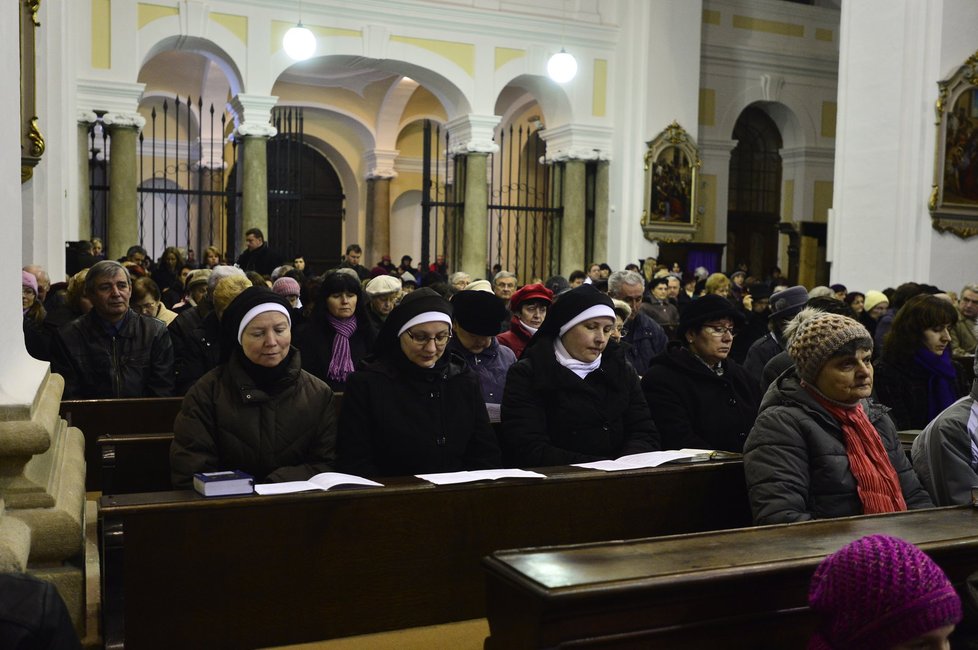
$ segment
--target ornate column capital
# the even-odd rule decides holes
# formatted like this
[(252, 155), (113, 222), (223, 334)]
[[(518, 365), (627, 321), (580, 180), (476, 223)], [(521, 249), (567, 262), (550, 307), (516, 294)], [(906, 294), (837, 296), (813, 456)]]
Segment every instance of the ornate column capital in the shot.
[(89, 126), (97, 121), (97, 114), (93, 110), (87, 109), (78, 109), (76, 116), (76, 120), (79, 125)]
[(271, 111), (278, 102), (278, 97), (258, 95), (238, 94), (226, 105), (233, 116), (235, 127), (234, 135), (241, 137), (274, 137), (278, 131), (271, 125)]
[(607, 127), (577, 124), (566, 124), (551, 128), (547, 128), (540, 132), (540, 137), (547, 143), (546, 162), (550, 163), (571, 160), (593, 161), (610, 160), (610, 154), (613, 130)]
[(501, 116), (468, 114), (452, 119), (446, 125), (449, 135), (449, 153), (454, 154), (481, 153), (496, 153), (500, 150), (494, 139), (494, 130), (501, 120)]
[(397, 177), (397, 173), (394, 168), (395, 162), (400, 152), (396, 150), (373, 149), (364, 153), (363, 160), (366, 179), (391, 179)]
[(145, 88), (145, 84), (100, 80), (80, 79), (76, 81), (77, 103), (79, 110), (79, 122), (83, 112), (102, 111), (109, 113), (135, 113), (138, 109), (139, 103)]
[(145, 126), (145, 119), (137, 112), (126, 112), (119, 111), (106, 113), (102, 117), (102, 121), (105, 126), (111, 129), (113, 127), (131, 127), (140, 130)]

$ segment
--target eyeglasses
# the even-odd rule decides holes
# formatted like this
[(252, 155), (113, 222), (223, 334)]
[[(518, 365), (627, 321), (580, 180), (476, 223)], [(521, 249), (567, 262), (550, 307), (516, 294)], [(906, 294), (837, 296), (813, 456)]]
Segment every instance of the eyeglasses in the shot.
[(724, 336), (726, 334), (730, 334), (733, 338), (737, 333), (734, 327), (716, 326), (706, 325), (703, 329), (708, 332), (711, 336), (719, 338)]
[(404, 333), (419, 347), (425, 347), (428, 343), (433, 341), (437, 347), (441, 347), (447, 344), (452, 335), (450, 332), (443, 332), (433, 336), (429, 336), (414, 333), (409, 330)]

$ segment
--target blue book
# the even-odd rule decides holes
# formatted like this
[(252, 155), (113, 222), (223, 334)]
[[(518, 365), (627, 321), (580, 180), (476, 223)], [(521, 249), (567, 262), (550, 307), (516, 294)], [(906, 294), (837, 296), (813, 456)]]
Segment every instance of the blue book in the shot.
[(251, 475), (239, 470), (213, 472), (195, 473), (193, 481), (195, 490), (204, 497), (252, 494), (254, 490), (254, 479)]

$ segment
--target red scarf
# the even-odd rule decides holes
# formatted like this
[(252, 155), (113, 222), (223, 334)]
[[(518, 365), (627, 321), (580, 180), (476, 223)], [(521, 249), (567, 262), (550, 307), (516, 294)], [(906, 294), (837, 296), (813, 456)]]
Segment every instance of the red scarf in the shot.
[(804, 386), (822, 407), (839, 423), (844, 435), (846, 450), (851, 470), (857, 482), (857, 493), (863, 506), (864, 514), (873, 514), (906, 511), (907, 507), (896, 472), (884, 448), (880, 434), (869, 420), (860, 403), (850, 406), (845, 406), (827, 399), (811, 386)]

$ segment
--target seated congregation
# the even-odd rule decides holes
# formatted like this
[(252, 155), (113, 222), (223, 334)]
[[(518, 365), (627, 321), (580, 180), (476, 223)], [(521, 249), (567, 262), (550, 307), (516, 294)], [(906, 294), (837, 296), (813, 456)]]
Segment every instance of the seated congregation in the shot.
[[(776, 271), (767, 282), (738, 271), (728, 276), (699, 269), (687, 277), (673, 265), (632, 265), (620, 272), (596, 264), (570, 282), (559, 276), (518, 286), (516, 275), (500, 269), (489, 281), (432, 269), (377, 264), (373, 271), (347, 261), (319, 276), (285, 264), (266, 276), (214, 261), (191, 273), (170, 251), (154, 273), (131, 261), (100, 260), (69, 281), (59, 301), (33, 272), (23, 271), (24, 338), (66, 379), (65, 398), (185, 397), (175, 424), (170, 463), (174, 487), (188, 487), (195, 472), (240, 468), (263, 482), (303, 479), (328, 469), (378, 477), (477, 469), (569, 465), (651, 451), (690, 448), (742, 453), (754, 520), (759, 524), (895, 511), (970, 501), (970, 486), (978, 483), (978, 461), (974, 460), (972, 365), (978, 287), (966, 284), (960, 299), (929, 286), (906, 282), (895, 290), (848, 292), (845, 287), (786, 286)], [(910, 465), (896, 432), (921, 430)]]

